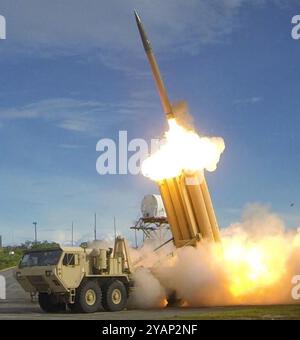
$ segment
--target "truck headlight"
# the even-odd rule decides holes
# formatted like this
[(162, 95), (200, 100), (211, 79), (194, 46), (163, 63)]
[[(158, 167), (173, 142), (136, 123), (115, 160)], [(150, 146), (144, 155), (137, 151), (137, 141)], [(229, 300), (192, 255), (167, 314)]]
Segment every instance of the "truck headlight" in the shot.
[(46, 271), (45, 273), (47, 277), (50, 277), (52, 275), (52, 271)]

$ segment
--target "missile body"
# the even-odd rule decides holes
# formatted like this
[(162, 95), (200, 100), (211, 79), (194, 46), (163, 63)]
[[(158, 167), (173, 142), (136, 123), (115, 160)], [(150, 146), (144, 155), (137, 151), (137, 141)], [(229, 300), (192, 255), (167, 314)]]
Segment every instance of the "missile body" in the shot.
[(159, 94), (163, 109), (166, 115), (167, 119), (175, 118), (174, 115), (171, 104), (168, 97), (166, 89), (163, 82), (157, 62), (155, 57), (149, 40), (146, 34), (142, 23), (139, 16), (135, 10), (134, 12), (137, 25), (141, 38), (144, 48), (146, 54), (151, 68), (152, 72), (157, 88)]

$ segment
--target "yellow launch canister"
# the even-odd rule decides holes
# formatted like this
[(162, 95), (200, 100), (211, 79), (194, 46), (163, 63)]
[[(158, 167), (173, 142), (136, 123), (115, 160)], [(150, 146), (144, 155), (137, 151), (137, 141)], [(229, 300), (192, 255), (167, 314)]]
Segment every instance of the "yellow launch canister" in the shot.
[(209, 241), (220, 241), (220, 234), (207, 185), (204, 176), (196, 173), (192, 175), (183, 174), (178, 177), (164, 180), (158, 183), (174, 239), (175, 246), (180, 247), (189, 244), (194, 245), (198, 239), (203, 239)]

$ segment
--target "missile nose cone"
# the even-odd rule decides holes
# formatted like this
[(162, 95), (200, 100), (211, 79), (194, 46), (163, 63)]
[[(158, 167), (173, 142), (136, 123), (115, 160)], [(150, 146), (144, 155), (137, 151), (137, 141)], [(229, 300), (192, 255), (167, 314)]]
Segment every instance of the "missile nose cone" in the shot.
[(142, 41), (145, 51), (147, 52), (151, 50), (151, 45), (149, 40), (145, 32), (143, 25), (139, 16), (136, 10), (134, 10), (134, 13), (137, 25)]
[(137, 24), (139, 22), (141, 22), (140, 18), (136, 10), (134, 8), (134, 13)]

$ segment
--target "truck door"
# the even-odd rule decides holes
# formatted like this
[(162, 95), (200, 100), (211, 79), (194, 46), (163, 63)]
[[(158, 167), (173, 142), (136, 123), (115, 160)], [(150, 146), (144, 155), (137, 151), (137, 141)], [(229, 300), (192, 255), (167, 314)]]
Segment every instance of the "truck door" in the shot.
[(81, 266), (80, 262), (80, 258), (79, 254), (73, 253), (65, 253), (62, 263), (62, 273), (61, 278), (65, 284), (68, 288), (77, 288), (81, 282), (82, 274)]

